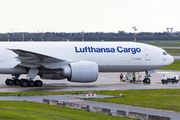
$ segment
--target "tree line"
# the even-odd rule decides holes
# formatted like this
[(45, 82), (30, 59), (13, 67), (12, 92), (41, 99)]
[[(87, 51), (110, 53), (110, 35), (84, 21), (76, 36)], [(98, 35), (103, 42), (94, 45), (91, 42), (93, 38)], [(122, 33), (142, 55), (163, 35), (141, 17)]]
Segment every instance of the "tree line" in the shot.
[[(134, 33), (129, 33), (122, 31), (118, 31), (117, 33), (109, 32), (111, 33), (98, 32), (80, 33), (82, 32), (76, 33), (67, 33), (63, 32), (59, 33), (53, 32), (49, 32), (43, 33), (43, 41), (68, 41), (66, 40), (73, 41), (82, 41), (82, 36), (84, 33), (84, 41), (133, 41), (134, 39)], [(180, 34), (178, 33), (168, 34), (170, 33), (164, 32), (158, 32), (154, 33), (150, 32), (141, 32), (136, 34), (136, 39), (139, 40), (180, 40)], [(0, 41), (7, 41), (9, 35), (9, 40), (12, 41), (22, 41), (23, 39), (22, 34), (23, 34), (24, 38), (24, 41), (41, 41), (42, 39), (42, 33), (30, 33), (26, 32), (28, 33), (13, 33), (5, 34), (0, 34)]]

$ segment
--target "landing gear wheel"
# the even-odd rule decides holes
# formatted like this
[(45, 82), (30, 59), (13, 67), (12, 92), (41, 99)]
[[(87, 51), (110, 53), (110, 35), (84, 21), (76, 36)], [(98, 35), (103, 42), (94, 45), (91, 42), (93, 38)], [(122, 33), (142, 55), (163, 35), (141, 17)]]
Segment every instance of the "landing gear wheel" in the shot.
[(21, 80), (17, 79), (12, 80), (14, 81), (14, 85), (20, 85), (20, 81)]
[(142, 81), (145, 83), (150, 83), (150, 79), (148, 78), (146, 78)]
[(8, 85), (9, 85), (8, 82), (10, 79), (6, 79), (5, 84)]
[(6, 79), (6, 82), (5, 80), (6, 85), (13, 85), (13, 80), (11, 79)]
[(20, 86), (23, 87), (27, 87), (28, 85), (28, 80), (25, 79), (21, 79)]
[(150, 83), (150, 79), (148, 78), (146, 78), (146, 83)]
[(42, 81), (38, 80), (35, 81), (35, 86), (40, 87), (43, 85)]
[(34, 87), (35, 86), (35, 82), (33, 81), (29, 81), (28, 84), (29, 87)]

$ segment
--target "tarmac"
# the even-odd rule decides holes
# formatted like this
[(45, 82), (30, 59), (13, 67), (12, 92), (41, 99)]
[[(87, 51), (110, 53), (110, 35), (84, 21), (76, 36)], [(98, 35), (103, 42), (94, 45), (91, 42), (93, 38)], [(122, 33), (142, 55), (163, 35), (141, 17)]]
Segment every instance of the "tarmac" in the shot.
[[(127, 82), (120, 82), (120, 81), (119, 77), (120, 73), (99, 73), (99, 76), (96, 82), (90, 83), (78, 83), (70, 82), (66, 80), (42, 80), (44, 84), (42, 87), (26, 87), (14, 86), (9, 86), (5, 85), (5, 82), (6, 78), (11, 78), (11, 76), (9, 75), (0, 75), (0, 92), (14, 92), (33, 91), (77, 91), (84, 90), (82, 91), (99, 90), (120, 90), (139, 89), (180, 89), (180, 84), (171, 84), (173, 83), (165, 84), (163, 85), (161, 82), (161, 78), (163, 74), (167, 74), (167, 75), (171, 74), (175, 74), (180, 75), (180, 71), (173, 71), (161, 70), (157, 70), (156, 73), (151, 74), (150, 80), (151, 78), (151, 84), (144, 84), (141, 82), (131, 83)], [(144, 72), (140, 72), (139, 75), (141, 76), (140, 79), (142, 81), (144, 78), (145, 74)], [(27, 76), (22, 76), (20, 77), (24, 78)], [(37, 77), (35, 80), (40, 78)]]

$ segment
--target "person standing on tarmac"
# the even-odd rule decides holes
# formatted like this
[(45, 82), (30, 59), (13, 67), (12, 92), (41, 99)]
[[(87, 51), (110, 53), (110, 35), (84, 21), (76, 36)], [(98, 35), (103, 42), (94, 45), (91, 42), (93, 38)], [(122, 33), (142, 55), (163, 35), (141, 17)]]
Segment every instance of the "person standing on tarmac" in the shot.
[(132, 75), (133, 81), (134, 83), (135, 81), (135, 74)]
[(122, 80), (123, 78), (122, 72), (120, 75), (120, 82), (124, 81)]

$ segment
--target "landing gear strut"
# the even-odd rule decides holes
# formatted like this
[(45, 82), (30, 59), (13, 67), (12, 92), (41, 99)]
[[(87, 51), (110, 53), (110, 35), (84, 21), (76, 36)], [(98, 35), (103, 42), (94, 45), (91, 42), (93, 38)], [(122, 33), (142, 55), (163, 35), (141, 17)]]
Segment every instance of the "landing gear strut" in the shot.
[(143, 81), (145, 83), (150, 83), (152, 81), (147, 77), (150, 77), (150, 74), (149, 76), (148, 71), (145, 71), (146, 76), (145, 77)]

